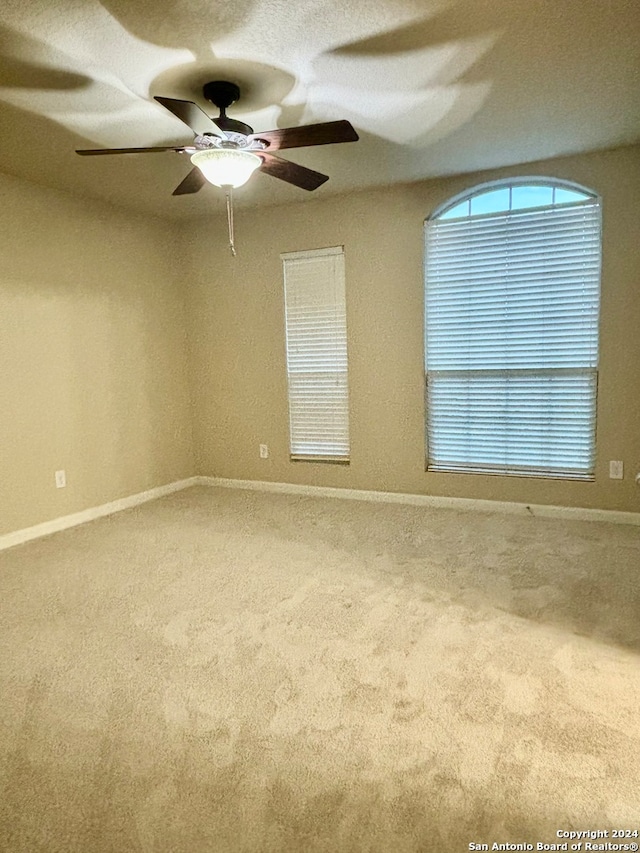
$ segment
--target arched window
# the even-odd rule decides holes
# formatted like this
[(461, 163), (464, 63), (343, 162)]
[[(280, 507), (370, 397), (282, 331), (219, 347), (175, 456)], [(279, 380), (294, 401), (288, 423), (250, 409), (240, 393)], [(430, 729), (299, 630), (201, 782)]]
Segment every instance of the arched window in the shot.
[(593, 192), (567, 182), (549, 179), (519, 179), (479, 186), (441, 206), (426, 222), (425, 280), (426, 298), (427, 470), (588, 479), (594, 478), (601, 239), (600, 200)]

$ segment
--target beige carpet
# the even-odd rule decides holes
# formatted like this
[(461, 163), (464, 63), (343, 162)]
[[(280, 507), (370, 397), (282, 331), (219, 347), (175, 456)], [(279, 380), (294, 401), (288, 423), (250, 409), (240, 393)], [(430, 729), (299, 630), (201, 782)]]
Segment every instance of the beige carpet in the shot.
[(14, 853), (252, 853), (258, 851), (385, 853), (467, 851), (471, 843), (559, 843), (556, 830), (640, 829), (640, 528), (201, 488), (197, 488), (0, 554), (0, 745), (0, 849)]

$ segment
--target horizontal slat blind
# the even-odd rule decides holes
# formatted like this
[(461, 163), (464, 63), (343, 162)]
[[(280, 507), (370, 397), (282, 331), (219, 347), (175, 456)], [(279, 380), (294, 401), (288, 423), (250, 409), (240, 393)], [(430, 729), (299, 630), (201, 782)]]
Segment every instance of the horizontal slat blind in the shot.
[(283, 255), (290, 426), (290, 448), (292, 459), (343, 462), (349, 462), (349, 435), (345, 280), (343, 250), (336, 248)]
[(596, 198), (578, 203), (457, 219), (431, 220), (426, 227), (426, 337), (428, 469), (592, 478), (594, 468), (600, 262), (600, 208)]

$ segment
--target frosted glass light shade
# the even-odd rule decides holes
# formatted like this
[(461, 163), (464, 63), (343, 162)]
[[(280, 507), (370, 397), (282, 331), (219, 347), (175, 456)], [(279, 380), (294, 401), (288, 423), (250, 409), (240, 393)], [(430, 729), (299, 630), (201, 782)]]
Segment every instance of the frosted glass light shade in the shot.
[(191, 162), (200, 169), (207, 181), (219, 187), (230, 186), (234, 188), (242, 186), (260, 165), (262, 161), (256, 154), (239, 149), (221, 149), (212, 148), (198, 151), (191, 155)]

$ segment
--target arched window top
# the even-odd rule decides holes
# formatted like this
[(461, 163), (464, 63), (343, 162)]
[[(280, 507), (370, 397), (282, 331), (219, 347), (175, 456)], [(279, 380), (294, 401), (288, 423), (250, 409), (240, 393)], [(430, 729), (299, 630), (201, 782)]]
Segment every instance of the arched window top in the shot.
[(549, 208), (593, 201), (597, 199), (597, 194), (574, 183), (554, 179), (524, 178), (518, 179), (494, 182), (478, 186), (451, 199), (441, 206), (429, 217), (429, 221), (465, 218), (541, 208)]

